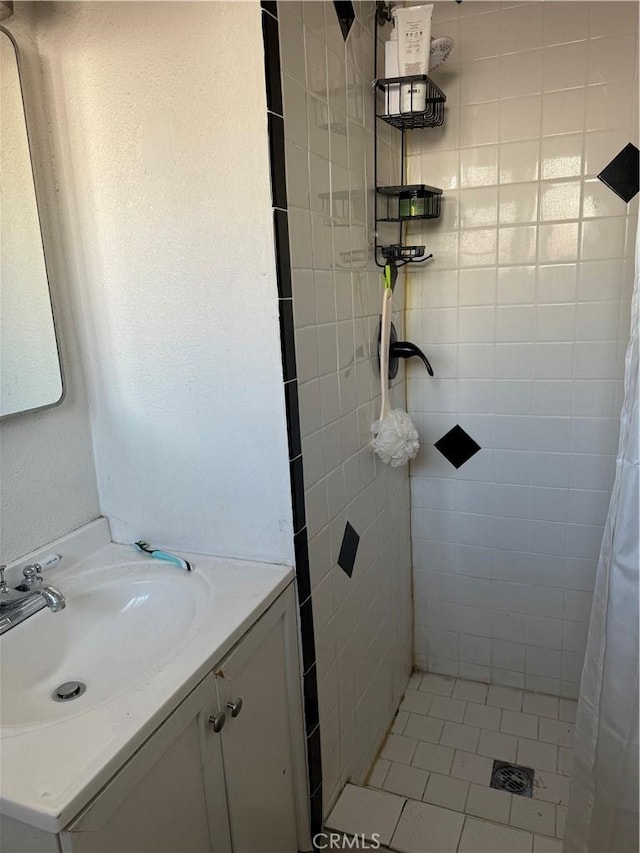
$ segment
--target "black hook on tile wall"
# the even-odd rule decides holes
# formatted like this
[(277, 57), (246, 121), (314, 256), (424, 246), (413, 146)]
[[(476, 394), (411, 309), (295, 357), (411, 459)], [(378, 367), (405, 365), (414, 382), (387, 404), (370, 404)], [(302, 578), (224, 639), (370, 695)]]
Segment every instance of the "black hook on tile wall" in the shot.
[[(398, 371), (400, 358), (406, 359), (414, 357), (420, 358), (430, 376), (434, 377), (434, 371), (428, 359), (422, 350), (414, 343), (407, 341), (399, 341), (394, 324), (392, 322), (390, 334), (389, 361), (388, 377), (390, 381), (396, 378)], [(381, 325), (378, 334), (378, 348), (377, 352), (378, 364), (380, 368), (381, 330)]]

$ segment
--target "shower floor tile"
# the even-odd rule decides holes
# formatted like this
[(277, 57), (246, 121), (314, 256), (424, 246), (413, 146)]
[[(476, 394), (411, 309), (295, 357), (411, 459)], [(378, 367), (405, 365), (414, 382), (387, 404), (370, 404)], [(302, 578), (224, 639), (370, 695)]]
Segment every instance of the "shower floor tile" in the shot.
[[(364, 789), (348, 784), (338, 801), (326, 826), (348, 833), (370, 835), (373, 826), (385, 825), (379, 840), (396, 853), (519, 853), (554, 853), (560, 851), (567, 805), (576, 703), (530, 692), (431, 674), (414, 673), (394, 723)], [(493, 760), (516, 761), (534, 769), (534, 791), (531, 800), (489, 787)], [(368, 795), (391, 797), (380, 812), (380, 800), (367, 800)]]
[(377, 840), (382, 844), (389, 844), (406, 802), (404, 798), (388, 793), (348, 784), (342, 792), (326, 823), (328, 829), (354, 835), (360, 835), (371, 841)]

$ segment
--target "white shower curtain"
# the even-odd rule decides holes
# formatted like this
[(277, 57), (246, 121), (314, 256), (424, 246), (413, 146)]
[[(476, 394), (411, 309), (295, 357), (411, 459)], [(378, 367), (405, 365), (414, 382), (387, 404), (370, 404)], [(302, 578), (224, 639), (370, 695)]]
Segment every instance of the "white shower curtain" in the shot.
[(638, 384), (639, 365), (638, 354), (638, 287), (640, 260), (640, 240), (636, 237), (636, 267), (632, 307), (631, 336), (625, 362), (625, 396), (621, 416), (620, 437), (615, 480), (599, 559), (578, 710), (569, 809), (565, 832), (564, 851), (598, 853), (636, 853), (640, 850), (638, 832), (638, 714), (638, 667), (639, 567)]

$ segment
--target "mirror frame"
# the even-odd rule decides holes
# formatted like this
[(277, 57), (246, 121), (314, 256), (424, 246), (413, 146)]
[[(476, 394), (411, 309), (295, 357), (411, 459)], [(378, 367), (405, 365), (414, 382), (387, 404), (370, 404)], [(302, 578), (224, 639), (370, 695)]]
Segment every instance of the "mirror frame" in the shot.
[(51, 273), (43, 226), (42, 207), (40, 200), (41, 189), (33, 154), (34, 148), (25, 97), (23, 66), (20, 50), (15, 37), (4, 25), (0, 24), (0, 32), (7, 36), (13, 47), (16, 60), (17, 72), (29, 154), (40, 237), (52, 318), (53, 329), (61, 384), (61, 393), (59, 398), (53, 402), (38, 406), (5, 414), (0, 413), (0, 424), (11, 419), (31, 413), (35, 413), (58, 407), (64, 402), (67, 394), (67, 385), (62, 354), (60, 332), (56, 316), (57, 312), (56, 300), (51, 283)]

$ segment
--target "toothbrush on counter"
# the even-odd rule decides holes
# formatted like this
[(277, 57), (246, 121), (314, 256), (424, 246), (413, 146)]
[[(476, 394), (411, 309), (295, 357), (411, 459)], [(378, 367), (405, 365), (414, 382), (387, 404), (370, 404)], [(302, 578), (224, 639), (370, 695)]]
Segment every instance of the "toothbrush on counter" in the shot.
[(149, 554), (151, 557), (169, 562), (188, 571), (192, 571), (192, 566), (188, 561), (167, 552), (160, 550), (153, 549), (145, 542), (141, 540), (133, 544), (140, 551)]

